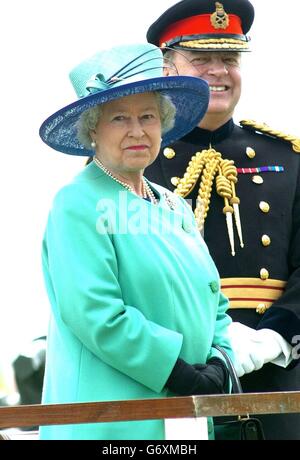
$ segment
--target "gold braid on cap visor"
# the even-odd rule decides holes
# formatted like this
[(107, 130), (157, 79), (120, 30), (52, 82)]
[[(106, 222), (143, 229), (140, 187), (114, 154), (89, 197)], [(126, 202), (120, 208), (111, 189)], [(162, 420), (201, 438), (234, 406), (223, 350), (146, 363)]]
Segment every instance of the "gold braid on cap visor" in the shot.
[(221, 38), (219, 39), (216, 38), (212, 39), (202, 39), (186, 41), (179, 42), (179, 46), (187, 48), (211, 49), (243, 49), (248, 50), (249, 48), (248, 43), (242, 40), (233, 39), (225, 38)]

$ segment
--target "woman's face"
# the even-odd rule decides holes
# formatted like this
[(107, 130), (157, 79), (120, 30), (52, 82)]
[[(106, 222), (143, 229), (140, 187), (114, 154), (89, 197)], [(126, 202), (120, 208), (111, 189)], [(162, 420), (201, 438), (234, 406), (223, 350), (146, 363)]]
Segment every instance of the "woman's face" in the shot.
[(124, 97), (117, 100), (106, 103), (102, 106), (102, 112), (98, 123), (94, 131), (91, 132), (91, 136), (96, 143), (96, 154), (106, 168), (112, 172), (118, 174), (139, 172), (143, 170), (155, 160), (159, 152), (161, 140), (161, 125), (160, 116), (157, 99), (153, 93), (143, 93)]

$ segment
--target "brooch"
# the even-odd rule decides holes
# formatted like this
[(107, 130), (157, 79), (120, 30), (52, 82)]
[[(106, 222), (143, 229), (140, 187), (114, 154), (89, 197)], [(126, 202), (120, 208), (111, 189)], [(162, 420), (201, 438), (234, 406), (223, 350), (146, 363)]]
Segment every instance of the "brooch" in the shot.
[(171, 210), (174, 210), (176, 208), (177, 204), (176, 196), (175, 198), (173, 193), (164, 192), (164, 198), (167, 204)]

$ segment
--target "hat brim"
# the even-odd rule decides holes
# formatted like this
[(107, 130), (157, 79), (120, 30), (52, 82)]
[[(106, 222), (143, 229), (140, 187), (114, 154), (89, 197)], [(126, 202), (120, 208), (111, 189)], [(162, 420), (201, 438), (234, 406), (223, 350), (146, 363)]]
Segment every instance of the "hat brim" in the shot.
[(203, 79), (187, 76), (177, 76), (175, 77), (160, 77), (127, 84), (120, 86), (112, 87), (106, 90), (91, 94), (63, 108), (52, 115), (44, 121), (40, 128), (39, 132), (40, 136), (45, 143), (52, 148), (60, 152), (73, 155), (84, 156), (90, 156), (94, 154), (93, 150), (84, 147), (77, 138), (77, 129), (76, 125), (81, 114), (85, 111), (97, 105), (102, 104), (117, 99), (135, 94), (158, 91), (169, 96), (176, 108), (176, 115), (174, 127), (162, 136), (162, 147), (171, 144), (182, 137), (196, 127), (204, 115), (207, 109), (209, 101), (209, 86)]

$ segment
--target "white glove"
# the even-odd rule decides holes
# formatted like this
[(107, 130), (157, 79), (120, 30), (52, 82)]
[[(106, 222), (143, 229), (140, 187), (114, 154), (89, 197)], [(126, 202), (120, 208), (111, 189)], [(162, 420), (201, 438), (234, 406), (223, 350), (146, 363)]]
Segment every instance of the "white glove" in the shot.
[(229, 325), (228, 330), (229, 336), (235, 356), (235, 360), (234, 364), (238, 375), (240, 377), (255, 370), (259, 370), (266, 362), (271, 362), (285, 368), (292, 360), (291, 354), (292, 348), (282, 336), (276, 332), (270, 329), (255, 330), (238, 322), (233, 322)]

